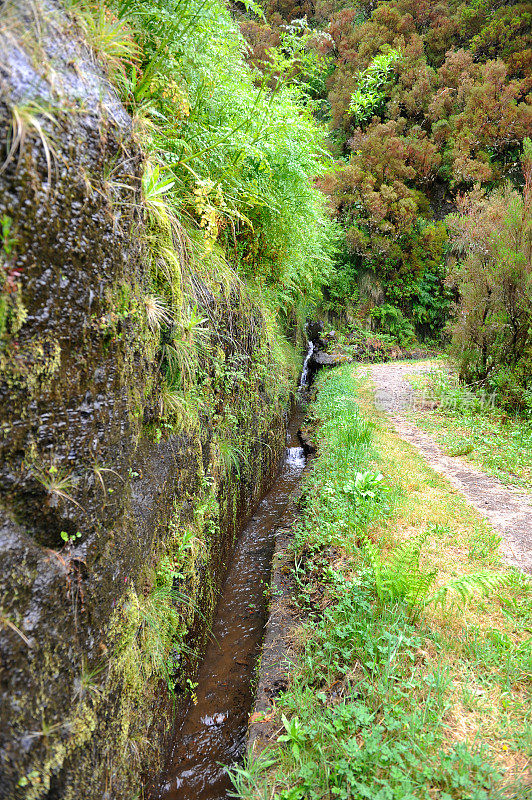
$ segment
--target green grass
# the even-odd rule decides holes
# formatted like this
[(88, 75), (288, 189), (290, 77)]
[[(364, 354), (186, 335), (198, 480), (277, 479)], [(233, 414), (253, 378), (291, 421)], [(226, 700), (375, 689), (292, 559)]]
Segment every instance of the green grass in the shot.
[[(312, 636), (307, 644), (289, 690), (282, 699), (284, 722), (281, 749), (275, 754), (276, 772), (267, 776), (267, 784), (276, 786), (275, 796), (287, 800), (328, 797), (385, 799), (390, 798), (432, 798), (436, 789), (442, 798), (493, 798), (499, 777), (480, 748), (473, 750), (457, 742), (448, 752), (442, 749), (442, 718), (446, 710), (446, 693), (451, 677), (447, 670), (437, 668), (427, 673), (420, 659), (425, 637), (406, 619), (403, 609), (391, 607), (375, 615), (370, 589), (333, 575), (328, 588), (336, 603), (311, 624)], [(262, 776), (241, 774), (238, 783), (243, 796), (262, 796), (246, 790), (250, 783), (259, 788)]]
[[(388, 800), (486, 800), (527, 797), (527, 760), (530, 755), (530, 681), (532, 592), (528, 580), (499, 564), (497, 536), (420, 457), (386, 428), (370, 401), (370, 391), (351, 365), (320, 375), (318, 397), (310, 412), (318, 427), (319, 453), (303, 486), (303, 514), (294, 536), (294, 577), (303, 628), (292, 637), (301, 642), (295, 663), (289, 667), (289, 685), (272, 710), (279, 730), (263, 754), (233, 772), (235, 784), (243, 800), (321, 800), (325, 798)], [(462, 602), (416, 606), (408, 592), (378, 593), (372, 551), (385, 569), (398, 562), (397, 553), (414, 540), (422, 541), (420, 563), (441, 588), (451, 580), (471, 578), (480, 568), (503, 585), (486, 598), (471, 590)], [(405, 586), (418, 573), (404, 564)]]
[[(464, 456), (473, 464), (507, 484), (530, 490), (532, 486), (532, 422), (520, 416), (511, 416), (496, 407), (489, 396), (473, 392), (459, 383), (454, 373), (447, 367), (438, 366), (425, 375), (412, 376), (410, 380), (416, 386), (418, 398), (417, 408), (410, 415), (417, 426), (433, 435), (444, 451), (451, 456)], [(435, 409), (427, 409), (424, 400), (429, 400), (429, 405), (438, 404)]]

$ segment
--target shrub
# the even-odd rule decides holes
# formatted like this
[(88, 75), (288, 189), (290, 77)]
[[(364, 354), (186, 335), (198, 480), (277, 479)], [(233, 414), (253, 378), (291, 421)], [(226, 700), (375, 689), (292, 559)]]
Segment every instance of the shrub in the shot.
[(459, 213), (450, 219), (456, 262), (451, 273), (460, 295), (460, 302), (452, 328), (453, 351), (458, 360), (461, 378), (468, 382), (480, 382), (498, 391), (499, 401), (509, 407), (525, 408), (532, 384), (532, 285), (530, 279), (532, 272), (532, 143), (526, 139), (523, 167), (525, 182), (523, 194), (507, 185), (489, 195), (479, 187), (459, 200)]
[(359, 126), (370, 120), (374, 115), (378, 115), (383, 111), (386, 98), (386, 84), (391, 80), (395, 64), (400, 57), (399, 49), (392, 48), (387, 52), (375, 57), (367, 69), (362, 72), (358, 79), (359, 86), (352, 95), (348, 110), (352, 115), (353, 125)]
[(395, 338), (402, 347), (412, 343), (415, 339), (415, 332), (413, 326), (404, 316), (400, 309), (387, 303), (373, 308), (370, 313), (370, 316), (376, 325), (378, 331), (389, 334)]

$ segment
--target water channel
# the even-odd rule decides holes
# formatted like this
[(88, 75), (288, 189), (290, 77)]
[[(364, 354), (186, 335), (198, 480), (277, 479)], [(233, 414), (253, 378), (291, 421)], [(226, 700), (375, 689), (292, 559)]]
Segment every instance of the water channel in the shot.
[(273, 550), (275, 545), (275, 532), (292, 493), (299, 481), (305, 465), (305, 455), (299, 441), (297, 432), (302, 420), (302, 413), (299, 409), (293, 416), (288, 427), (285, 458), (276, 481), (257, 507), (253, 516), (240, 535), (220, 598), (209, 643), (197, 677), (196, 704), (190, 702), (175, 730), (173, 748), (158, 788), (152, 796), (158, 800), (221, 800), (231, 796), (233, 786), (223, 766), (240, 761), (244, 751), (248, 717), (253, 705), (252, 682), (262, 641), (268, 605), (267, 599)]

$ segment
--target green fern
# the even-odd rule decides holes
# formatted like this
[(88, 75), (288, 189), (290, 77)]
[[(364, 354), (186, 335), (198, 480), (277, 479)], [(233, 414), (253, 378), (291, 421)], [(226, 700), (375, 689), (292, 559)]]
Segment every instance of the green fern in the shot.
[[(451, 581), (436, 590), (431, 596), (426, 599), (425, 604), (431, 603), (444, 605), (449, 596), (454, 594), (458, 599), (464, 603), (476, 594), (487, 596), (493, 591), (507, 584), (510, 578), (508, 573), (495, 573), (487, 571), (465, 575)], [(456, 598), (452, 601), (456, 603)]]
[(415, 605), (425, 597), (436, 579), (437, 570), (423, 571), (419, 564), (422, 549), (429, 533), (425, 532), (396, 548), (386, 565), (384, 582), (386, 590), (391, 600), (404, 599), (410, 605)]
[(431, 603), (444, 605), (450, 596), (454, 603), (464, 603), (477, 594), (485, 596), (507, 582), (509, 576), (505, 573), (495, 573), (487, 571), (461, 576), (436, 589), (433, 593), (429, 594), (436, 581), (438, 570), (423, 570), (420, 566), (420, 558), (423, 546), (429, 535), (429, 530), (415, 537), (395, 549), (389, 558), (385, 560), (382, 553), (365, 533), (362, 537), (363, 550), (370, 569), (376, 595), (381, 603), (394, 603), (403, 600), (412, 610), (417, 612)]

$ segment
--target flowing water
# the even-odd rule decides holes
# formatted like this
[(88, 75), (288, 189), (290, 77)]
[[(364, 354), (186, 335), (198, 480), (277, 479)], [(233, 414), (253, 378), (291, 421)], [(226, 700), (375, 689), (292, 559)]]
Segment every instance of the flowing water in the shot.
[(223, 765), (237, 763), (244, 753), (248, 717), (253, 704), (252, 682), (263, 635), (267, 609), (267, 595), (276, 528), (305, 466), (305, 456), (296, 435), (302, 418), (301, 413), (295, 413), (289, 426), (284, 462), (278, 477), (270, 491), (263, 499), (239, 538), (222, 592), (208, 647), (197, 677), (196, 704), (191, 703), (175, 732), (173, 749), (159, 788), (153, 796), (159, 800), (219, 800), (230, 796), (232, 785)]
[(299, 386), (299, 392), (300, 396), (303, 391), (308, 387), (309, 383), (309, 375), (310, 361), (315, 349), (313, 341), (309, 341), (307, 353), (304, 362), (301, 376)]

